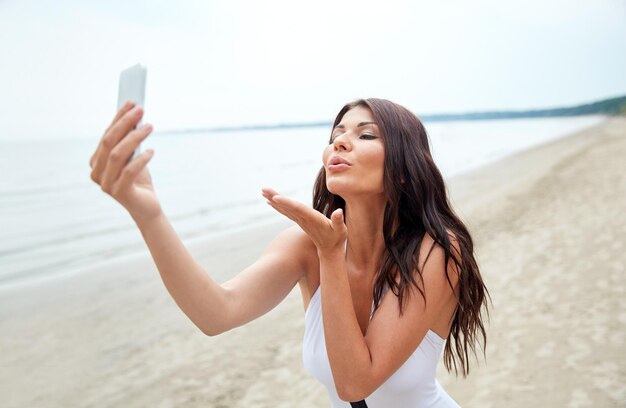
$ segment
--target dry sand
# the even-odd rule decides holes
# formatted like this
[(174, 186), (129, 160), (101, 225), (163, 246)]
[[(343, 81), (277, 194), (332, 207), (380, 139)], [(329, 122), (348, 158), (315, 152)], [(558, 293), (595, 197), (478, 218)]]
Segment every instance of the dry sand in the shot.
[[(625, 290), (626, 238), (626, 118), (611, 118), (602, 124), (518, 154), (448, 181), (453, 204), (474, 236), (478, 260), (493, 300), (486, 361), (474, 366), (468, 379), (457, 379), (440, 367), (439, 382), (464, 407), (626, 407), (626, 295)], [(0, 406), (9, 407), (328, 407), (325, 389), (303, 370), (301, 356), (304, 311), (297, 287), (276, 309), (252, 323), (216, 337), (206, 337), (183, 315), (166, 291), (146, 253), (95, 267), (88, 272), (35, 286), (0, 291)], [(216, 280), (222, 282), (256, 259), (276, 233), (289, 224), (280, 223), (215, 239), (190, 242), (188, 248)]]

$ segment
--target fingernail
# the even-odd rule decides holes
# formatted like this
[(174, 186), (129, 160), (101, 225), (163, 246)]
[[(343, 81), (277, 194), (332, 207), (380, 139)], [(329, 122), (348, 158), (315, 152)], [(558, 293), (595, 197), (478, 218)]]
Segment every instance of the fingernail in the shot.
[(142, 129), (148, 132), (152, 131), (152, 129), (153, 129), (151, 124), (144, 124), (141, 126), (141, 130)]

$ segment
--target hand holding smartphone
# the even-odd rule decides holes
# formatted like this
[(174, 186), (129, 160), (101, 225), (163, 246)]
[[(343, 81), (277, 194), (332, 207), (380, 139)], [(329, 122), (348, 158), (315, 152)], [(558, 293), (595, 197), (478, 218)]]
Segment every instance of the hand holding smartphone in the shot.
[[(120, 75), (117, 108), (118, 112), (127, 100), (144, 108), (145, 93), (147, 70), (144, 66), (137, 64), (122, 71)], [(130, 159), (132, 161), (137, 155), (141, 153), (141, 144), (139, 144), (133, 153)], [(137, 126), (141, 126), (141, 121), (140, 121)]]

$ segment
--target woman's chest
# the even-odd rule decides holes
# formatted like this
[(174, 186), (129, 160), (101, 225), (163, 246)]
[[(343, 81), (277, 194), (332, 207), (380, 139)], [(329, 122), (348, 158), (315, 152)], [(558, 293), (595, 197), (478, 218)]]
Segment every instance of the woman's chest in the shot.
[[(362, 333), (365, 337), (372, 315), (373, 309), (373, 281), (370, 277), (352, 272), (348, 269), (347, 278), (349, 282), (351, 299), (356, 318)], [(320, 273), (319, 262), (317, 265), (311, 266), (310, 270), (305, 274), (305, 279), (300, 282), (300, 289), (302, 294), (304, 310), (307, 310), (314, 295), (320, 288)]]

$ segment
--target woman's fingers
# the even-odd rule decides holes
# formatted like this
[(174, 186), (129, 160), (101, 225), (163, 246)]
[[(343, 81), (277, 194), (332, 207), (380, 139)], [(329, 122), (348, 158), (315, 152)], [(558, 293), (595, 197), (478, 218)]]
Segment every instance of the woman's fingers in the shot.
[(112, 187), (112, 193), (115, 194), (119, 191), (123, 191), (130, 188), (135, 179), (144, 168), (154, 155), (154, 151), (152, 149), (148, 149), (140, 154), (132, 161), (124, 167), (116, 183)]
[(274, 190), (270, 188), (262, 188), (262, 195), (269, 201), (289, 212), (296, 216), (301, 216), (314, 215), (318, 212), (297, 201), (290, 199), (287, 197), (279, 195), (279, 193)]
[(134, 107), (134, 105), (131, 101), (126, 101), (123, 105), (118, 111), (115, 116), (106, 130), (105, 135), (111, 127), (120, 119), (123, 115)]
[(113, 119), (105, 131), (102, 138), (100, 140), (95, 152), (91, 157), (89, 162), (91, 168), (93, 168), (95, 159), (102, 145), (102, 141), (104, 137), (109, 131), (114, 124), (127, 112), (135, 106), (130, 101), (126, 101), (122, 107), (118, 111)]
[(293, 221), (299, 224), (300, 224), (299, 220), (298, 219), (293, 217), (293, 215), (286, 211), (281, 207), (273, 203), (272, 201), (268, 200), (267, 203), (269, 205), (277, 211)]
[(263, 191), (263, 196), (267, 199), (267, 203), (279, 212), (297, 223), (308, 233), (320, 228), (324, 229), (328, 227), (329, 220), (325, 216), (314, 209), (309, 207), (304, 204), (280, 195), (275, 190), (264, 188)]
[(135, 127), (143, 115), (143, 110), (141, 106), (135, 106), (122, 115), (118, 120), (113, 123), (103, 137), (102, 143), (104, 148), (108, 148), (109, 150), (116, 146), (119, 141)]
[(299, 202), (280, 195), (274, 190), (267, 188), (262, 188), (262, 194), (267, 200), (268, 204), (277, 211), (297, 223), (312, 240), (318, 249), (325, 248), (332, 248), (345, 241), (345, 236), (347, 232), (347, 228), (344, 222), (344, 214), (342, 209), (338, 209), (333, 212), (329, 219), (323, 214), (314, 209)]
[(276, 210), (287, 217), (298, 223), (300, 223), (300, 219), (296, 214), (287, 207), (283, 205), (282, 205), (275, 201), (274, 197), (271, 198), (265, 197), (267, 199), (267, 203), (271, 206)]
[(101, 183), (103, 173), (109, 160), (109, 155), (112, 149), (137, 125), (143, 114), (143, 110), (140, 106), (136, 106), (121, 115), (119, 119), (112, 124), (102, 138), (101, 142), (93, 159), (91, 177), (97, 184)]
[(274, 195), (271, 199), (272, 202), (283, 209), (287, 212), (291, 213), (295, 217), (305, 217), (306, 213), (300, 208), (299, 203), (295, 201), (279, 195)]
[(127, 164), (137, 146), (149, 135), (152, 130), (152, 125), (146, 124), (132, 131), (115, 146), (110, 152), (101, 180), (101, 188), (106, 192), (110, 192), (113, 185), (119, 177), (123, 169)]
[(282, 210), (280, 212), (295, 221), (301, 224), (301, 222), (308, 221), (320, 215), (318, 212), (311, 208), (309, 208), (305, 205), (296, 201), (280, 195), (273, 190), (269, 189), (270, 192), (266, 193), (264, 189), (264, 196), (273, 207), (273, 208)]
[[(277, 204), (273, 201), (269, 200), (266, 202), (273, 208), (277, 211), (293, 221), (299, 225), (305, 233), (306, 233), (315, 241), (317, 235), (315, 224), (315, 220), (313, 220), (297, 216), (292, 212), (288, 210), (283, 206)], [(326, 218), (322, 216), (326, 221), (327, 222)]]
[(273, 197), (278, 195), (278, 192), (270, 188), (265, 187), (267, 188), (262, 188), (262, 194), (266, 199), (271, 200), (273, 199)]

